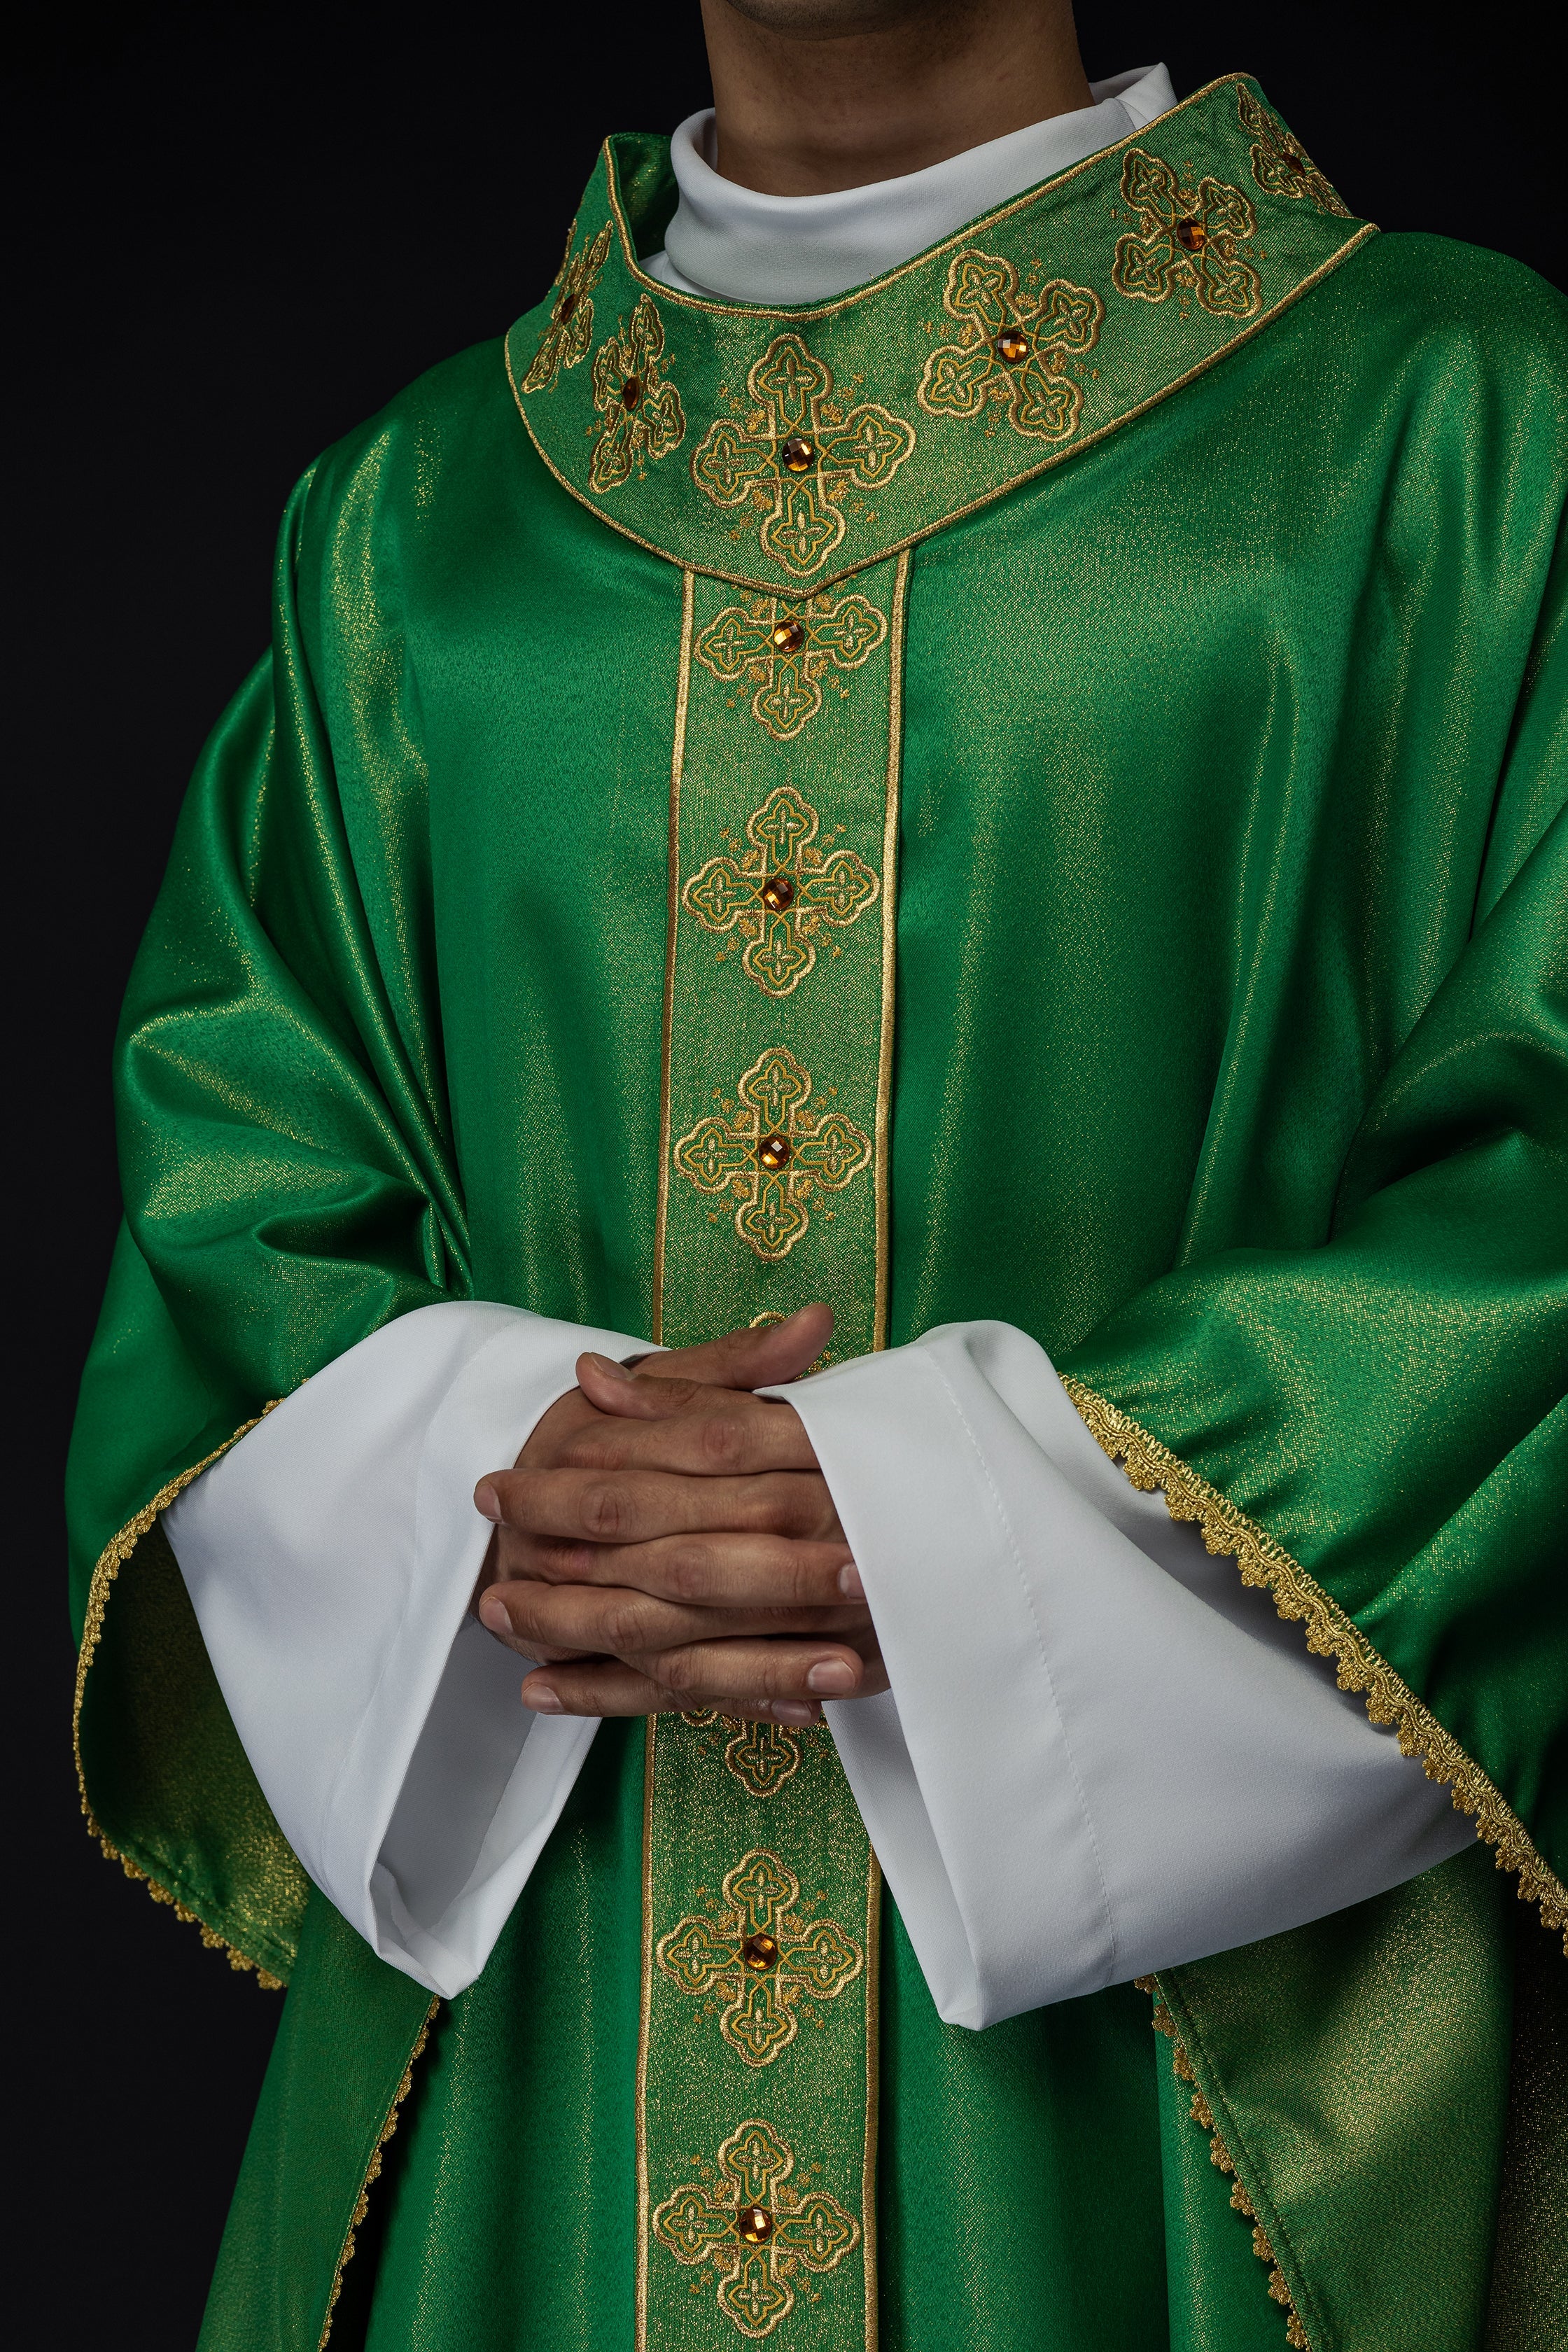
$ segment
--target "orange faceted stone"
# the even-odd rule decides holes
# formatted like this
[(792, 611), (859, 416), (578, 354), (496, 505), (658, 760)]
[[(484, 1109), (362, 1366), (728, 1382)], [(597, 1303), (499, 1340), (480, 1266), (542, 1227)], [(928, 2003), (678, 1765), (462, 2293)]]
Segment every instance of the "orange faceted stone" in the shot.
[(810, 469), (816, 459), (816, 452), (814, 443), (799, 436), (791, 436), (780, 446), (779, 457), (785, 469), (795, 474), (802, 474)]
[(777, 1966), (780, 1957), (780, 1948), (775, 1939), (765, 1932), (750, 1935), (742, 1945), (741, 1957), (744, 1965), (754, 1972), (763, 1973)]
[(627, 410), (635, 409), (641, 398), (642, 387), (638, 377), (633, 373), (624, 380), (621, 389), (621, 401)]
[(1174, 236), (1183, 248), (1191, 253), (1202, 253), (1208, 241), (1208, 233), (1201, 221), (1194, 217), (1178, 221), (1174, 226)]
[(793, 1157), (793, 1148), (788, 1139), (775, 1130), (764, 1137), (757, 1147), (756, 1157), (760, 1165), (768, 1172), (778, 1172), (786, 1167)]
[(770, 644), (775, 652), (791, 656), (799, 651), (805, 643), (805, 632), (803, 624), (797, 616), (789, 616), (777, 624), (770, 632)]
[(578, 305), (578, 295), (574, 292), (568, 292), (561, 299), (557, 307), (557, 317), (563, 322), (568, 321), (574, 314)]
[(1009, 366), (1017, 365), (1028, 355), (1030, 345), (1028, 337), (1019, 327), (1005, 328), (994, 338), (994, 348), (1001, 360)]
[(795, 898), (795, 885), (792, 877), (784, 874), (778, 874), (769, 877), (763, 884), (760, 894), (764, 905), (773, 912), (784, 912), (790, 906)]
[(752, 2204), (741, 2208), (736, 2219), (736, 2231), (742, 2241), (751, 2244), (763, 2244), (771, 2238), (774, 2230), (773, 2217), (764, 2209)]

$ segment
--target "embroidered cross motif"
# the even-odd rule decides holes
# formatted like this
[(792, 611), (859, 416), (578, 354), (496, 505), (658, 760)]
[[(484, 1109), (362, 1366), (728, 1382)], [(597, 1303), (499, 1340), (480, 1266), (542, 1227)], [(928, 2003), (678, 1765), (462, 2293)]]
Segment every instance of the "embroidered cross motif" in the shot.
[(864, 1952), (831, 1917), (803, 1923), (793, 1913), (800, 1893), (799, 1881), (773, 1853), (755, 1849), (728, 1873), (721, 1885), (724, 1908), (710, 1916), (688, 1915), (658, 1943), (656, 1954), (659, 1966), (690, 1996), (719, 1992), (729, 2001), (720, 2019), (721, 2036), (752, 2067), (768, 2066), (798, 2032), (797, 2002), (804, 1997), (834, 2000), (864, 1967)]
[(1318, 169), (1294, 135), (1252, 96), (1243, 84), (1236, 85), (1241, 126), (1254, 139), (1249, 156), (1255, 183), (1266, 193), (1295, 199), (1309, 198), (1320, 213), (1350, 217), (1349, 210), (1327, 177)]
[(926, 362), (917, 398), (929, 414), (972, 417), (981, 413), (988, 400), (1005, 403), (1010, 423), (1022, 436), (1063, 440), (1076, 429), (1082, 408), (1082, 390), (1062, 369), (1065, 359), (1093, 348), (1105, 310), (1095, 292), (1060, 278), (1049, 280), (1037, 294), (1022, 293), (1018, 270), (1007, 258), (973, 250), (957, 255), (950, 268), (942, 305), (962, 324), (960, 341), (934, 349)]
[(575, 366), (586, 354), (592, 339), (594, 309), (590, 292), (601, 273), (609, 250), (611, 231), (607, 224), (574, 258), (571, 254), (571, 235), (557, 282), (558, 289), (549, 325), (521, 387), (525, 392), (536, 392), (552, 384), (560, 370)]
[(755, 406), (743, 422), (721, 417), (713, 423), (690, 461), (697, 486), (719, 507), (736, 506), (749, 499), (763, 514), (759, 535), (763, 547), (791, 572), (803, 576), (819, 568), (846, 535), (843, 499), (850, 488), (873, 489), (888, 482), (915, 447), (914, 429), (878, 403), (860, 403), (847, 411), (832, 399), (835, 378), (795, 333), (778, 335), (748, 373), (747, 387)]
[(661, 364), (665, 341), (662, 320), (650, 297), (639, 296), (628, 328), (610, 338), (595, 355), (592, 375), (594, 402), (603, 419), (594, 448), (590, 470), (591, 487), (603, 493), (619, 487), (629, 479), (644, 457), (655, 462), (678, 446), (686, 432), (686, 421), (676, 386), (661, 380)]
[(720, 2307), (743, 2336), (758, 2339), (770, 2334), (795, 2306), (792, 2275), (800, 2265), (817, 2274), (830, 2271), (860, 2242), (860, 2224), (838, 2200), (823, 2189), (802, 2190), (784, 2186), (795, 2164), (795, 2153), (767, 2122), (754, 2118), (744, 2123), (717, 2149), (719, 2179), (681, 2186), (654, 2211), (651, 2227), (657, 2239), (683, 2264), (709, 2263), (720, 2278), (717, 2298)]
[(830, 664), (845, 670), (858, 667), (887, 636), (887, 617), (858, 593), (835, 603), (822, 595), (797, 604), (763, 596), (724, 608), (697, 639), (695, 652), (706, 667), (723, 683), (744, 679), (757, 688), (751, 705), (753, 715), (778, 740), (791, 740), (823, 706), (821, 681)]
[(1215, 316), (1246, 317), (1258, 308), (1260, 283), (1258, 271), (1237, 253), (1237, 241), (1253, 237), (1257, 225), (1250, 204), (1239, 189), (1205, 176), (1195, 193), (1181, 184), (1168, 163), (1134, 146), (1128, 153), (1121, 180), (1121, 196), (1140, 217), (1139, 231), (1118, 238), (1111, 281), (1122, 295), (1152, 302), (1164, 302), (1175, 287), (1192, 291), (1204, 308)]
[(765, 1260), (782, 1260), (806, 1231), (810, 1221), (806, 1203), (814, 1189), (842, 1191), (872, 1158), (871, 1139), (840, 1112), (805, 1114), (804, 1107), (813, 1089), (813, 1078), (785, 1047), (776, 1046), (764, 1052), (737, 1083), (741, 1108), (732, 1117), (707, 1116), (674, 1146), (674, 1164), (699, 1190), (712, 1193), (731, 1192), (738, 1202), (734, 1223), (741, 1238)]
[(712, 1709), (684, 1711), (681, 1719), (697, 1728), (717, 1722), (734, 1733), (723, 1751), (726, 1768), (752, 1796), (765, 1799), (774, 1795), (796, 1771), (801, 1761), (800, 1735), (773, 1722), (763, 1720), (745, 1721)]
[(749, 846), (738, 858), (726, 853), (710, 859), (685, 885), (681, 902), (710, 932), (724, 933), (739, 929), (747, 941), (741, 961), (749, 976), (772, 996), (788, 995), (815, 965), (817, 937), (824, 925), (850, 926), (880, 895), (880, 879), (855, 851), (840, 848), (825, 854), (815, 846), (819, 815), (791, 785), (777, 787), (746, 822)]

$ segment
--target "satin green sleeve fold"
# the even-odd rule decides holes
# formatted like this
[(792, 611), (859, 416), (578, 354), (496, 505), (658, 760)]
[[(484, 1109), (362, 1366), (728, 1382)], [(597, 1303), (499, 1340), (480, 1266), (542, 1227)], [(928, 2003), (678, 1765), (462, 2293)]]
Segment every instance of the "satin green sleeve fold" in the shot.
[[(1313, 1645), (1340, 1654), (1383, 1717), (1400, 1718), (1552, 1924), (1562, 1924), (1568, 1861), (1568, 854), (1561, 572), (1514, 730), (1469, 939), (1393, 1058), (1354, 1138), (1317, 1246), (1230, 1249), (1179, 1267), (1142, 1290), (1062, 1360), (1062, 1370), (1123, 1414), (1187, 1467), (1186, 1506), (1307, 1617)], [(1233, 1545), (1196, 1481), (1256, 1527)], [(1100, 1413), (1097, 1434), (1116, 1448), (1116, 1416)]]
[(467, 1288), (463, 1214), (445, 1099), (428, 918), (424, 774), (395, 635), (374, 639), (379, 608), (338, 571), (334, 509), (311, 545), (309, 478), (289, 507), (279, 542), (273, 649), (239, 691), (205, 747), (181, 816), (167, 875), (131, 981), (115, 1055), (125, 1224), (84, 1384), (69, 1471), (74, 1610), (81, 1640), (78, 1753), (89, 1817), (108, 1847), (241, 1957), (285, 1975), (304, 1888), (235, 1737), (156, 1517), (185, 1480), (276, 1400), (392, 1317)]

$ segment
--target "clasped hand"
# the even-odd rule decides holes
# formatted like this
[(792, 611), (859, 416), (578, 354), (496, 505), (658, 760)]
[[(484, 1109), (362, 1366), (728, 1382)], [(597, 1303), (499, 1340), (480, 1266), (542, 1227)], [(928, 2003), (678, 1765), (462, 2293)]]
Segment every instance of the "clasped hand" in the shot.
[(477, 1613), (488, 1631), (536, 1665), (521, 1685), (523, 1702), (537, 1712), (608, 1717), (701, 1707), (795, 1725), (820, 1720), (821, 1700), (880, 1692), (888, 1686), (858, 1573), (802, 1422), (791, 1405), (751, 1391), (798, 1377), (823, 1349), (833, 1327), (830, 1309), (816, 1305), (769, 1328), (739, 1330), (708, 1345), (654, 1356), (632, 1370), (592, 1352), (578, 1360), (579, 1385), (543, 1415), (511, 1470), (488, 1474), (476, 1487), (476, 1507), (496, 1525), (476, 1594)]

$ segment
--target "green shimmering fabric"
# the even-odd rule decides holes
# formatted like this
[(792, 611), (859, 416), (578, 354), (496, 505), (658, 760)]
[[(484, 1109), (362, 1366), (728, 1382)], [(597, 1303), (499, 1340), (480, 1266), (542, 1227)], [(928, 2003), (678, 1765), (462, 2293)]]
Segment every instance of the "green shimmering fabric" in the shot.
[[(1513, 1952), (1508, 1894), (1479, 1849), (1350, 1912), (1162, 1978), (1162, 1986), (1217, 2128), (1266, 2232), (1311, 2345), (1423, 2346), (1434, 2352), (1458, 2352), (1482, 2342), (1505, 2132), (1513, 1991)], [(1387, 2275), (1385, 2244), (1415, 2239), (1431, 2251), (1429, 2266)], [(1295, 2064), (1289, 2097), (1282, 2097), (1276, 2054), (1282, 2020), (1287, 2019)], [(1441, 2163), (1413, 2169), (1411, 2146), (1443, 2148)], [(1196, 2344), (1226, 2340), (1198, 2318)], [(1188, 2105), (1179, 2086), (1169, 2106)]]
[(364, 2272), (345, 2281), (344, 2346), (356, 2346), (364, 2322), (367, 2352), (458, 2352), (459, 2347), (552, 2352), (634, 2342), (637, 2205), (634, 2133), (640, 1993), (643, 1731), (641, 1725), (607, 1725), (599, 1735), (561, 1822), (482, 1978), (444, 2011), (392, 2151), (380, 2242), (367, 2244)]
[[(637, 2011), (637, 1937), (606, 1932), (624, 1900), (637, 1916), (642, 1738), (613, 1726), (601, 1736), (555, 1839), (479, 1982), (443, 2012), (386, 2161), (384, 2214), (350, 2265), (334, 2342), (378, 2352), (579, 2352), (587, 2345), (634, 2343), (634, 2082)], [(953, 2347), (1037, 2352), (1150, 2352), (1165, 2339), (1166, 2285), (1154, 2072), (1165, 2051), (1150, 2032), (1148, 2000), (1131, 1989), (1029, 2015), (980, 2036), (939, 2022), (891, 1903), (881, 1974), (883, 2082), (879, 2152), (882, 2352), (952, 2352)], [(1244, 2231), (1212, 2193), (1198, 2221), (1236, 2260), (1216, 2288), (1239, 2331), (1222, 2340), (1230, 2352), (1279, 2352), (1279, 2327)], [(820, 2327), (832, 2310), (826, 2298), (804, 2315)], [(1187, 2126), (1206, 2175), (1205, 2142)]]
[(342, 2254), (361, 2210), (363, 2185), (372, 2174), (433, 2006), (422, 1987), (382, 1964), (323, 1897), (312, 1892), (304, 1907), (294, 1969), (225, 2232), (199, 2344), (201, 2352), (273, 2352), (273, 2347), (315, 2347), (324, 2340)]
[[(581, 350), (565, 320), (554, 383), (524, 384), (559, 315), (566, 279), (510, 340), (529, 426), (578, 404), (555, 471), (541, 461), (496, 344), (462, 355), (328, 454), (300, 488), (279, 548), (273, 650), (204, 754), (132, 983), (117, 1061), (128, 1228), (85, 1386), (71, 1473), (78, 1613), (88, 1622), (81, 1757), (104, 1834), (218, 1936), (285, 1974), (299, 1945), (287, 2034), (236, 2204), (208, 2341), (224, 2352), (316, 2352), (342, 2239), (425, 2011), (300, 1888), (183, 1615), (165, 1553), (114, 1539), (271, 1399), (410, 1307), (443, 1297), (509, 1301), (594, 1324), (652, 1327), (660, 1171), (669, 807), (688, 606), (830, 590), (888, 609), (843, 572), (922, 532), (905, 579), (887, 1329), (997, 1315), (1026, 1329), (1297, 1556), (1519, 1819), (1517, 1853), (1549, 1894), (1567, 1868), (1568, 818), (1561, 487), (1568, 479), (1568, 341), (1562, 302), (1515, 266), (1418, 236), (1363, 237), (1242, 84), (1222, 86), (1074, 176), (975, 226), (962, 250), (995, 257), (914, 317), (896, 284), (855, 311), (877, 379), (812, 391), (818, 328), (802, 318), (677, 304), (661, 348), (596, 285)], [(1205, 2096), (1317, 2352), (1464, 2351), (1552, 2342), (1565, 2236), (1562, 2059), (1532, 1918), (1480, 1852), (1319, 1926), (1175, 1972), (1166, 1989)], [(888, 2343), (954, 2352), (1091, 2341), (1252, 2352), (1284, 2322), (1167, 2061), (1125, 1990), (975, 2035), (941, 2029), (891, 1922), (884, 1948), (880, 2325)], [(357, 2288), (384, 2346), (622, 2341), (632, 2288), (628, 1988), (639, 1939), (636, 1746), (609, 1739), (489, 1970), (437, 2022)], [(651, 149), (627, 161), (621, 193), (635, 246), (657, 243), (668, 186)], [(826, 821), (835, 776), (792, 738), (786, 781)], [(878, 652), (822, 669), (824, 744), (835, 681), (868, 699)], [(845, 523), (807, 579), (759, 550), (808, 551), (831, 507)], [(996, 300), (1031, 344), (1015, 364), (985, 341)], [(768, 362), (776, 404), (756, 425), (739, 367)], [(1147, 404), (1110, 352), (1142, 336)], [(731, 684), (741, 738), (767, 680)]]

